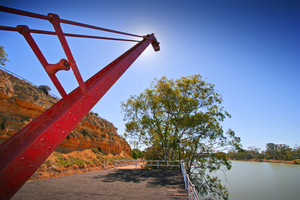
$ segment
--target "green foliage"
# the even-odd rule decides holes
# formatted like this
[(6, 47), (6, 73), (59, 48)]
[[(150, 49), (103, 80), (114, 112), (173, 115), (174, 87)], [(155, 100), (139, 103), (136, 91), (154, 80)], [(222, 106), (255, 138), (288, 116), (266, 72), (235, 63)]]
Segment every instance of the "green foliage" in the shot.
[(300, 164), (300, 159), (297, 159), (295, 160), (296, 164)]
[(249, 147), (248, 150), (249, 151), (245, 150), (240, 151), (232, 150), (227, 153), (228, 157), (232, 159), (241, 160), (248, 160), (253, 159), (260, 160), (267, 159), (282, 160), (289, 161), (293, 160), (300, 159), (300, 147), (298, 146), (291, 148), (287, 145), (285, 144), (281, 144), (267, 143), (266, 146), (266, 150), (260, 152), (260, 149), (255, 147)]
[(54, 154), (56, 158), (55, 163), (52, 163), (58, 166), (68, 167), (69, 166), (77, 164), (76, 165), (90, 164), (90, 162), (82, 159), (72, 157), (68, 157), (68, 158), (62, 155), (61, 153), (57, 152), (54, 151)]
[[(224, 133), (221, 123), (224, 119), (231, 116), (221, 106), (222, 100), (221, 96), (216, 90), (213, 84), (205, 82), (199, 74), (194, 76), (182, 77), (176, 80), (168, 79), (164, 77), (153, 82), (150, 88), (145, 90), (142, 94), (135, 96), (131, 96), (127, 101), (122, 103), (122, 109), (125, 114), (126, 126), (126, 132), (125, 136), (134, 143), (138, 143), (149, 147), (145, 152), (145, 159), (173, 160), (184, 159), (187, 164), (187, 171), (194, 180), (199, 180), (201, 186), (200, 190), (203, 195), (210, 191), (215, 191), (215, 195), (221, 198), (226, 198), (227, 193), (221, 184), (212, 184), (218, 182), (212, 177), (207, 176), (209, 172), (215, 171), (223, 168), (230, 169), (231, 165), (225, 154), (217, 153), (226, 147), (240, 148), (240, 138), (236, 137), (234, 132), (231, 129)], [(198, 170), (198, 167), (202, 168), (208, 170)]]
[(63, 155), (57, 152), (54, 152), (54, 154), (56, 157), (56, 165), (61, 166), (65, 166), (63, 167), (69, 166), (70, 163), (69, 162), (64, 156), (61, 156)]
[(139, 158), (143, 158), (143, 152), (138, 149), (134, 149), (132, 150), (131, 150), (130, 154), (132, 158), (136, 159)]
[(45, 85), (41, 85), (37, 87), (40, 89), (47, 95), (50, 93), (48, 92), (52, 90), (51, 89), (49, 86)]
[(4, 49), (4, 47), (0, 45), (0, 65), (5, 66), (5, 62), (9, 61), (8, 58), (8, 56)]
[(293, 160), (294, 158), (292, 151), (292, 147), (291, 149), (288, 145), (282, 144), (267, 143), (266, 148), (265, 155), (267, 159), (271, 159), (280, 160)]
[(252, 159), (261, 160), (265, 157), (264, 156), (261, 152), (260, 154), (260, 148), (257, 148), (253, 146), (252, 146), (247, 149), (249, 150), (240, 149), (242, 150), (230, 150), (227, 154), (227, 155), (230, 159), (239, 160), (250, 160)]

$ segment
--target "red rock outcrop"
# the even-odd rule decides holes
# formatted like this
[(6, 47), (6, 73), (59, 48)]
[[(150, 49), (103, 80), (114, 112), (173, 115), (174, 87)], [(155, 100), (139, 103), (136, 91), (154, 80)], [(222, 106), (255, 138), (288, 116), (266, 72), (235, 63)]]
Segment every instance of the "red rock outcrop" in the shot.
[[(0, 143), (2, 143), (31, 121), (53, 105), (53, 104), (59, 100), (50, 95), (46, 95), (42, 90), (31, 84), (1, 70), (0, 71)], [(83, 150), (89, 148), (97, 148), (102, 152), (106, 154), (110, 153), (115, 155), (126, 154), (130, 155), (131, 148), (125, 140), (117, 134), (117, 131), (113, 124), (104, 119), (98, 117), (96, 113), (90, 112), (77, 126), (60, 145), (56, 150), (64, 153), (76, 150)]]

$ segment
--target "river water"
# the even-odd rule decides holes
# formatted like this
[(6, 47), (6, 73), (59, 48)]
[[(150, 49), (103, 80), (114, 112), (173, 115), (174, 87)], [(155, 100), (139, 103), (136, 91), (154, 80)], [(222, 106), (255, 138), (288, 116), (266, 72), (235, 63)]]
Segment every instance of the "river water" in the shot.
[(300, 200), (300, 165), (283, 164), (273, 163), (254, 162), (236, 161), (232, 161), (232, 169), (229, 171), (217, 173), (217, 174), (222, 181), (222, 183), (226, 185), (229, 191), (229, 199), (232, 200)]

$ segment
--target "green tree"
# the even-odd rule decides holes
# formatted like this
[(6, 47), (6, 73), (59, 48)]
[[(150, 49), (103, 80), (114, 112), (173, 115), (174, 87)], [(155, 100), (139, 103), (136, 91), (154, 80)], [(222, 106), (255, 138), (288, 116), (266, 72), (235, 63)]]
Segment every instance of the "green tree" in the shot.
[(288, 145), (284, 144), (276, 144), (276, 154), (277, 159), (282, 160), (292, 160), (293, 158), (292, 151), (292, 147), (291, 149)]
[(143, 158), (143, 152), (138, 149), (133, 149), (130, 154), (132, 157), (132, 158), (136, 159), (139, 158)]
[(151, 147), (149, 152), (157, 152), (152, 157), (163, 160), (176, 160), (180, 158), (185, 160), (187, 171), (199, 187), (202, 196), (212, 192), (217, 197), (227, 199), (228, 194), (225, 188), (221, 185), (216, 177), (211, 177), (208, 173), (221, 169), (231, 169), (231, 163), (227, 159), (226, 154), (219, 152), (225, 148), (231, 147), (240, 148), (240, 140), (231, 129), (224, 133), (221, 123), (225, 118), (231, 116), (223, 109), (221, 95), (217, 92), (214, 85), (203, 80), (200, 75), (195, 75), (174, 80), (163, 77), (154, 81), (149, 89), (147, 89), (139, 95), (130, 97), (127, 101), (122, 103), (122, 109), (125, 114), (124, 120), (126, 120), (126, 137), (143, 145)]
[(267, 143), (266, 145), (266, 149), (265, 154), (266, 152), (266, 157), (269, 158), (276, 159), (276, 147), (274, 143)]
[(8, 60), (8, 56), (4, 49), (4, 47), (0, 45), (0, 65), (5, 66), (5, 62), (9, 61)]
[(266, 158), (270, 158), (278, 160), (290, 160), (294, 159), (293, 153), (291, 148), (287, 145), (285, 144), (281, 144), (267, 143), (266, 148)]
[(297, 147), (297, 145), (293, 148), (292, 152), (293, 158), (296, 159), (300, 159), (300, 146), (298, 145)]
[(250, 146), (249, 148), (248, 146), (248, 153), (250, 154), (251, 158), (249, 159), (261, 159), (260, 150), (261, 149), (254, 146)]

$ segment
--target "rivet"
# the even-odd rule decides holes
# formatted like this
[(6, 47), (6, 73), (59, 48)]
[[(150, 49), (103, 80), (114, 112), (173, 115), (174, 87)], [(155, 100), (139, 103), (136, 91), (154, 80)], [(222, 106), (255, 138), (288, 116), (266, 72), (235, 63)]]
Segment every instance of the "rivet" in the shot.
[(84, 112), (86, 112), (86, 109), (83, 109)]
[(44, 142), (45, 140), (45, 138), (41, 138), (40, 141), (40, 142)]
[(22, 161), (25, 161), (25, 157), (23, 155), (21, 158)]
[(74, 121), (77, 122), (77, 118), (75, 118)]
[(32, 162), (30, 165), (30, 168), (33, 168), (34, 166), (34, 164)]
[(50, 144), (48, 147), (49, 151), (52, 147)]
[(84, 103), (80, 103), (80, 106), (84, 105), (82, 104)]
[(98, 91), (98, 88), (96, 88), (96, 91)]
[(60, 124), (57, 124), (56, 127), (60, 127)]
[(72, 115), (72, 112), (69, 112), (69, 115)]
[(67, 133), (65, 132), (67, 131), (62, 131), (63, 134)]

